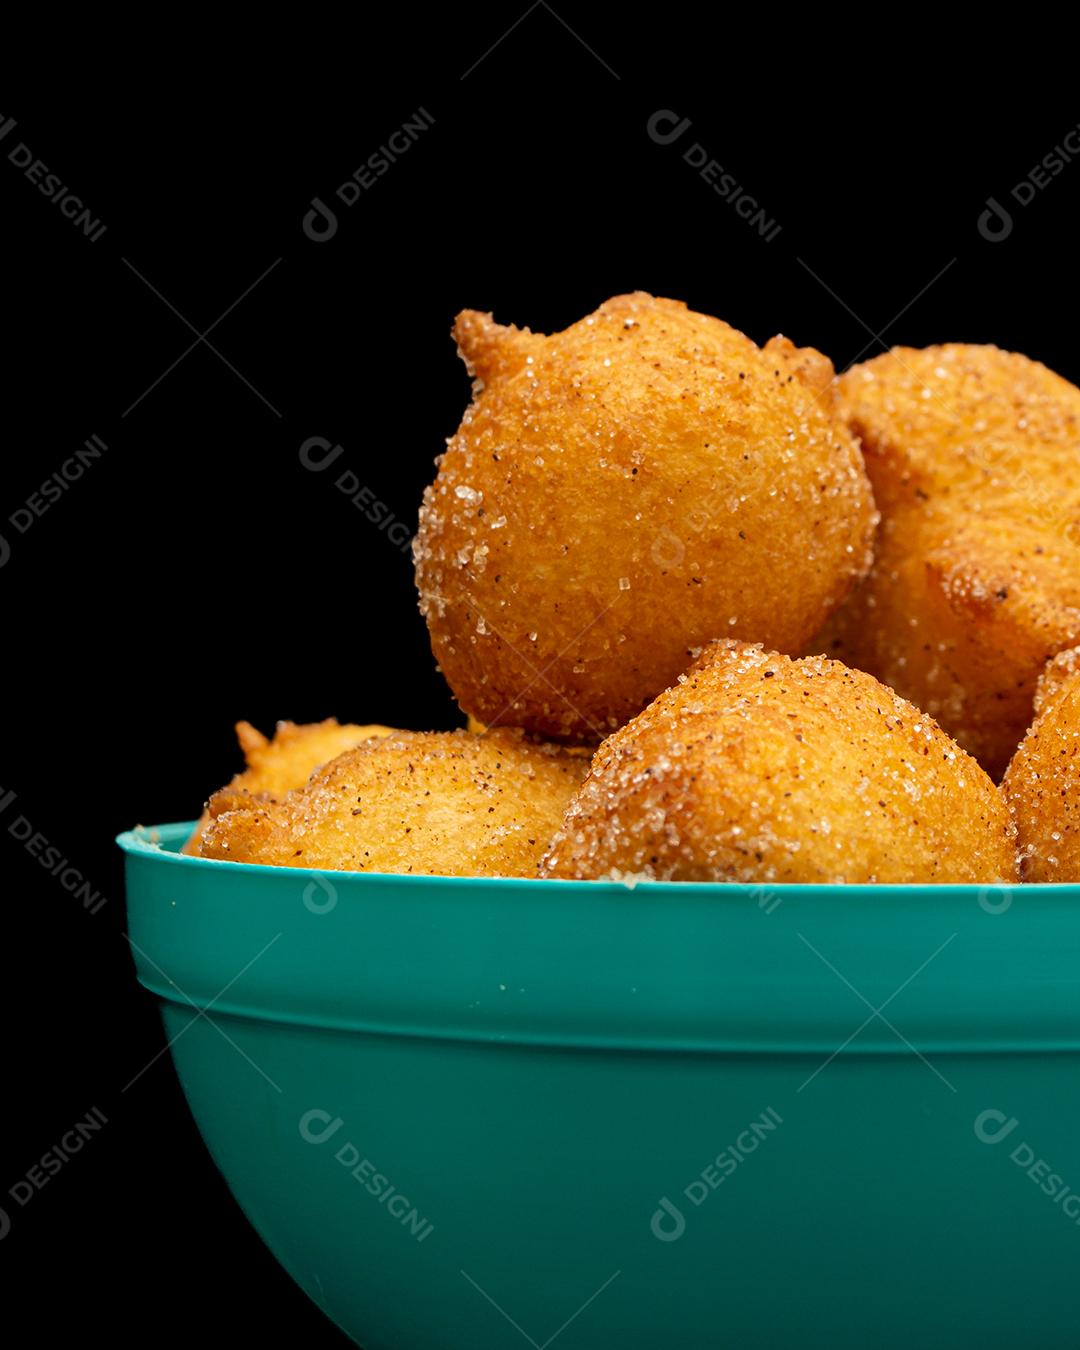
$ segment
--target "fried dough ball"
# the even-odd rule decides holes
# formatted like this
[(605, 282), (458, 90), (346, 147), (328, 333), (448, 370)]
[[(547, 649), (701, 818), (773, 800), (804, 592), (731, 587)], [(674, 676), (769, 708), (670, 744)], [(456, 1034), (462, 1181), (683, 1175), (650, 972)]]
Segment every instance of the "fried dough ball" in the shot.
[(596, 742), (634, 714), (687, 667), (690, 650), (722, 632), (794, 651), (808, 640), (868, 567), (875, 515), (871, 492), (856, 445), (833, 412), (832, 365), (821, 354), (775, 337), (763, 348), (716, 318), (692, 312), (681, 303), (639, 293), (611, 298), (591, 316), (550, 337), (496, 324), (490, 316), (465, 310), (453, 326), (460, 353), (474, 379), (473, 400), (425, 495), (414, 550), (421, 609), (428, 622), (434, 654), (463, 710), (489, 725), (510, 723), (556, 739)]
[(1014, 828), (1000, 793), (982, 769), (926, 716), (868, 675), (819, 656), (795, 660), (750, 645), (724, 640), (709, 646), (685, 676), (601, 746), (540, 869), (543, 876), (582, 879), (635, 876), (678, 881), (845, 883), (978, 882), (1015, 880)]
[(898, 348), (847, 372), (839, 381), (842, 408), (861, 444), (883, 519), (873, 572), (813, 647), (870, 671), (931, 714), (997, 778), (1030, 724), (1035, 683), (1049, 656), (1080, 641), (1080, 390), (1035, 361), (988, 346), (951, 344), (919, 350)]
[(230, 801), (241, 801), (248, 795), (275, 799), (288, 791), (303, 786), (314, 770), (346, 750), (369, 738), (389, 735), (393, 729), (378, 725), (342, 725), (331, 717), (319, 723), (297, 724), (286, 721), (279, 722), (271, 740), (246, 721), (237, 722), (235, 730), (247, 767), (235, 776), (227, 787), (215, 793), (182, 851), (189, 854), (199, 854), (201, 837), (213, 813), (226, 809)]
[(1080, 882), (1080, 648), (1059, 654), (1050, 662), (1038, 683), (1035, 699), (1036, 718), (1005, 772), (1002, 788), (1017, 825), (1022, 880), (1029, 882)]
[(307, 785), (277, 801), (232, 803), (207, 826), (202, 841), (202, 856), (243, 862), (337, 870), (475, 876), (535, 876), (538, 862), (563, 817), (568, 801), (588, 770), (588, 761), (555, 746), (533, 743), (520, 731), (502, 728), (477, 737), (464, 730), (440, 733), (397, 732), (346, 751), (313, 775)]

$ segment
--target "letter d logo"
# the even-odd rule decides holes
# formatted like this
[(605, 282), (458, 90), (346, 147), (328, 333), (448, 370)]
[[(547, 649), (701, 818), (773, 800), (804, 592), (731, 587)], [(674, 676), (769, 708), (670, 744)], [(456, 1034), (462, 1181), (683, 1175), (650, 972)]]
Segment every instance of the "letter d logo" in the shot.
[(338, 900), (336, 887), (320, 874), (316, 874), (315, 880), (307, 884), (303, 893), (303, 904), (311, 912), (318, 915), (329, 913), (336, 907)]
[(309, 1143), (318, 1144), (325, 1143), (335, 1135), (344, 1123), (342, 1119), (333, 1117), (328, 1112), (318, 1109), (313, 1109), (306, 1112), (300, 1119), (299, 1130), (302, 1138)]
[[(665, 1196), (660, 1199), (659, 1206), (652, 1216), (650, 1225), (653, 1235), (662, 1242), (672, 1242), (678, 1240), (685, 1233), (686, 1224), (685, 1219), (681, 1211)], [(672, 1227), (665, 1224), (668, 1219), (673, 1221)]]
[(978, 229), (983, 238), (991, 242), (999, 242), (1007, 238), (1012, 233), (1013, 225), (1012, 215), (992, 196), (987, 201), (987, 209), (979, 216)]
[(1018, 1119), (1007, 1117), (1004, 1112), (994, 1109), (986, 1109), (977, 1116), (974, 1123), (974, 1132), (980, 1141), (987, 1144), (996, 1144), (1002, 1142), (1018, 1125)]
[(653, 541), (650, 552), (651, 559), (656, 566), (662, 569), (678, 567), (684, 560), (686, 551), (682, 540), (669, 529), (665, 528)]
[(670, 110), (659, 110), (650, 117), (647, 126), (648, 134), (653, 141), (662, 145), (671, 144), (681, 136), (691, 125), (690, 119), (680, 118), (678, 114)]
[(303, 218), (303, 229), (308, 238), (316, 242), (326, 242), (336, 234), (338, 227), (337, 215), (317, 197), (312, 200), (312, 208)]
[(333, 445), (325, 438), (314, 436), (304, 441), (299, 449), (300, 462), (305, 468), (313, 472), (321, 472), (330, 467), (344, 452), (344, 447), (339, 444)]

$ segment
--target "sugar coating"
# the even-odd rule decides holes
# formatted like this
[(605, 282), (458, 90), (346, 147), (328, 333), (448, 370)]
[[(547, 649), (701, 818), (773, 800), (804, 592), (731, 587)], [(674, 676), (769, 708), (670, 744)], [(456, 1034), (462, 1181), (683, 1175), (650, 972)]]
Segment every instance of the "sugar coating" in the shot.
[(840, 407), (860, 441), (882, 518), (876, 562), (870, 575), (813, 646), (876, 675), (932, 714), (998, 778), (1031, 720), (1035, 683), (1048, 657), (1080, 641), (1080, 390), (1035, 361), (989, 346), (949, 344), (922, 349), (898, 348), (847, 372), (839, 381)]
[(596, 313), (551, 337), (497, 324), (487, 315), (465, 310), (453, 331), (473, 381), (473, 401), (439, 461), (437, 478), (425, 493), (414, 549), (420, 606), (430, 629), (433, 651), (463, 710), (486, 722), (517, 724), (546, 736), (595, 742), (623, 723), (685, 669), (689, 651), (722, 630), (791, 651), (806, 642), (870, 566), (875, 510), (858, 448), (833, 409), (833, 367), (821, 354), (775, 337), (763, 348), (718, 319), (691, 312), (683, 304), (638, 293), (609, 299)]
[(235, 732), (247, 765), (226, 787), (215, 793), (182, 851), (198, 855), (202, 834), (213, 814), (227, 809), (230, 803), (242, 805), (247, 797), (276, 798), (291, 790), (301, 788), (315, 770), (346, 750), (372, 738), (390, 735), (393, 729), (380, 725), (339, 724), (334, 717), (318, 723), (298, 724), (288, 721), (278, 721), (272, 738), (268, 738), (246, 721), (237, 722)]
[(1049, 663), (1039, 681), (1035, 700), (1036, 718), (1009, 765), (1001, 786), (1017, 824), (1022, 879), (1027, 882), (1080, 882), (1080, 650), (1074, 649), (1059, 654)]
[(204, 830), (202, 856), (245, 862), (335, 870), (474, 876), (534, 876), (541, 856), (562, 819), (567, 803), (588, 769), (588, 760), (555, 746), (533, 742), (518, 730), (499, 729), (478, 735), (463, 730), (445, 733), (400, 731), (346, 751), (316, 772), (305, 786), (276, 800), (231, 801)]
[(869, 675), (818, 655), (799, 660), (726, 639), (708, 646), (682, 680), (660, 695), (647, 709), (602, 744), (540, 868), (544, 876), (583, 879), (635, 877), (688, 881), (846, 883), (996, 882), (1016, 879), (1015, 831), (1002, 796), (985, 772), (926, 715)]

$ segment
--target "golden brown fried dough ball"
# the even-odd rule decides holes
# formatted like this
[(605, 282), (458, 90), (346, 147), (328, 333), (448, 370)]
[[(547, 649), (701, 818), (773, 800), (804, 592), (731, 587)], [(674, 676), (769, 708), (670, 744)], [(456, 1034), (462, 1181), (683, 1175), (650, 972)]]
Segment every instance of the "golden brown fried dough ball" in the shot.
[(1015, 879), (1014, 829), (1001, 795), (983, 770), (925, 715), (870, 676), (820, 656), (795, 660), (747, 644), (725, 641), (710, 645), (682, 679), (600, 747), (541, 868), (542, 876), (589, 879), (638, 875), (661, 880), (831, 883), (990, 882)]
[(1038, 684), (1035, 700), (1036, 718), (1007, 769), (1001, 786), (1017, 824), (1022, 879), (1029, 882), (1080, 882), (1080, 649), (1060, 653), (1048, 666)]
[(639, 292), (609, 300), (593, 314), (552, 337), (500, 325), (472, 310), (459, 315), (453, 332), (474, 382), (474, 398), (425, 495), (414, 551), (420, 599), (436, 657), (462, 708), (487, 724), (514, 723), (546, 736), (595, 742), (637, 712), (687, 666), (690, 649), (722, 633), (793, 650), (807, 641), (869, 566), (875, 507), (856, 445), (833, 413), (832, 367), (822, 355), (776, 337), (763, 349), (724, 322)]
[(519, 731), (502, 728), (477, 737), (463, 730), (445, 733), (398, 732), (345, 752), (315, 774), (306, 786), (275, 802), (250, 801), (238, 809), (227, 809), (207, 826), (202, 843), (202, 856), (244, 862), (338, 870), (445, 875), (534, 876), (541, 856), (562, 819), (567, 803), (588, 770), (588, 762), (557, 747), (531, 742)]
[(241, 800), (248, 795), (276, 798), (288, 791), (303, 786), (314, 770), (346, 750), (370, 738), (389, 735), (393, 729), (378, 725), (342, 725), (332, 718), (319, 723), (299, 724), (286, 721), (279, 722), (271, 740), (246, 721), (237, 722), (235, 730), (247, 767), (235, 776), (227, 787), (214, 794), (182, 852), (199, 854), (200, 837), (212, 815), (226, 808), (228, 802)]
[(839, 381), (842, 408), (861, 442), (883, 520), (873, 572), (813, 646), (877, 676), (930, 713), (997, 778), (1030, 723), (1035, 682), (1049, 656), (1080, 641), (1080, 390), (1035, 361), (988, 346), (952, 344), (919, 350), (898, 348), (847, 372)]

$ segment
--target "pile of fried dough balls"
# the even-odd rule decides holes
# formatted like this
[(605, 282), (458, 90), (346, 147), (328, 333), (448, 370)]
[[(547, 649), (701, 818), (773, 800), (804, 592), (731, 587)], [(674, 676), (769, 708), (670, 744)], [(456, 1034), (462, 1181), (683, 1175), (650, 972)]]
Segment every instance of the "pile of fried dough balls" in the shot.
[(474, 395), (425, 495), (414, 550), (417, 583), (435, 657), (470, 725), (456, 732), (397, 731), (381, 726), (280, 724), (272, 741), (239, 724), (247, 768), (210, 800), (186, 851), (215, 859), (373, 872), (580, 879), (835, 883), (1080, 881), (1080, 649), (1080, 391), (1035, 361), (988, 346), (900, 347), (836, 376), (827, 357), (777, 336), (761, 347), (736, 330), (681, 303), (638, 293), (614, 298), (563, 332), (545, 337), (466, 310), (453, 327)]

